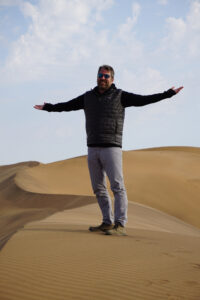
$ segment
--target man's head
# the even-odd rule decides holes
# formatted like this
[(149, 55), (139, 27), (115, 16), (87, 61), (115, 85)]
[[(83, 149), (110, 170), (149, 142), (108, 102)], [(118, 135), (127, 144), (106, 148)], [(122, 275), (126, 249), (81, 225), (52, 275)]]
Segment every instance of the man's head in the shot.
[(112, 84), (114, 80), (114, 71), (112, 67), (108, 65), (103, 65), (99, 67), (97, 77), (97, 83), (99, 90), (100, 93), (102, 93), (109, 89)]

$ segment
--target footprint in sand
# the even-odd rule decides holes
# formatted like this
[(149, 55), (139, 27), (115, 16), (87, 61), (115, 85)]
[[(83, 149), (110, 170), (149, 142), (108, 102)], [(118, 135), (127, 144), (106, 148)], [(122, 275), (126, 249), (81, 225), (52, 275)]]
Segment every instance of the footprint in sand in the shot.
[(146, 286), (150, 286), (154, 284), (164, 285), (165, 284), (170, 283), (170, 281), (166, 279), (162, 279), (158, 281), (154, 281), (146, 280), (144, 284)]
[(200, 271), (200, 264), (198, 263), (199, 264), (193, 263), (193, 267), (196, 269), (199, 269)]
[(166, 279), (162, 279), (157, 282), (162, 285), (169, 283), (170, 283), (170, 281)]

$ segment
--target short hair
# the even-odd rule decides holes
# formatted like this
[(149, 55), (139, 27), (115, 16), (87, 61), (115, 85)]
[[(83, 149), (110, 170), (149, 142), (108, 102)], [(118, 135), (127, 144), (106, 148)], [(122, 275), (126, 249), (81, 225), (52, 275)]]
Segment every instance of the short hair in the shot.
[(112, 79), (113, 77), (114, 79), (114, 70), (111, 66), (107, 65), (101, 65), (98, 70), (98, 74), (101, 70), (102, 69), (106, 69), (104, 70), (110, 71)]

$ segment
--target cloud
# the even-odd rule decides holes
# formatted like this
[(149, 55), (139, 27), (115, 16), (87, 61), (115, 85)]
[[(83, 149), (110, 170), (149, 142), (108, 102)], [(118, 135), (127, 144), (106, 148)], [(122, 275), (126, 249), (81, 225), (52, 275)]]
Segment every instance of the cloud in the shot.
[[(144, 45), (137, 37), (137, 23), (142, 11), (141, 5), (136, 2), (132, 3), (129, 16), (114, 30), (110, 31), (104, 24), (104, 14), (115, 4), (113, 0), (75, 0), (40, 0), (35, 6), (29, 2), (24, 2), (20, 5), (22, 14), (25, 18), (29, 19), (29, 25), (25, 34), (21, 35), (19, 39), (14, 42), (10, 53), (4, 66), (4, 74), (0, 75), (6, 81), (10, 83), (15, 81), (24, 82), (28, 81), (59, 80), (64, 78), (71, 85), (73, 82), (72, 76), (76, 77), (80, 77), (86, 66), (91, 69), (91, 65), (97, 68), (98, 64), (107, 63), (113, 65), (117, 72), (116, 78), (119, 79), (123, 87), (132, 90), (133, 86), (142, 92), (151, 92), (164, 87), (166, 81), (160, 71), (151, 66), (148, 62), (148, 53), (146, 53)], [(179, 20), (174, 19), (174, 22), (169, 18), (169, 31), (176, 27)], [(175, 30), (173, 40), (177, 39)], [(172, 34), (167, 38), (172, 39)]]
[(141, 7), (138, 3), (133, 3), (132, 6), (132, 16), (127, 18), (126, 22), (119, 27), (119, 36), (123, 39), (129, 38), (128, 37), (132, 30), (134, 25), (136, 24), (140, 13)]
[(165, 87), (166, 81), (160, 71), (150, 66), (146, 61), (147, 54), (145, 51), (144, 44), (136, 37), (138, 18), (141, 16), (142, 8), (137, 2), (133, 2), (130, 8), (130, 15), (113, 31), (109, 31), (106, 26), (104, 28), (104, 13), (114, 5), (113, 0), (75, 0), (40, 0), (36, 6), (29, 2), (25, 2), (20, 6), (24, 17), (30, 20), (27, 32), (14, 42), (13, 47), (4, 67), (4, 73), (1, 77), (9, 83), (16, 81), (22, 82), (31, 81), (54, 80), (66, 80), (67, 84), (72, 88), (73, 79), (82, 78), (82, 80), (78, 79), (81, 85), (84, 78), (81, 77), (81, 72), (85, 72), (85, 66), (91, 69), (91, 65), (95, 68), (99, 65), (105, 63), (111, 64), (116, 70), (116, 80), (119, 80), (122, 87), (131, 91), (133, 89), (139, 93), (152, 93)]
[[(116, 65), (121, 69), (128, 64), (129, 67), (134, 66), (139, 63), (142, 59), (143, 55), (143, 48), (144, 46), (142, 42), (137, 39), (136, 34), (136, 27), (138, 19), (140, 15), (141, 7), (138, 3), (134, 2), (131, 7), (130, 16), (125, 19), (123, 23), (119, 24), (115, 31), (111, 32), (105, 31), (105, 30), (101, 32), (103, 38), (104, 44), (99, 47), (95, 48), (95, 53), (96, 57), (102, 60), (106, 61), (110, 61), (110, 63)], [(95, 39), (98, 44), (99, 37), (95, 35)], [(106, 51), (103, 50), (106, 46)]]
[(77, 65), (89, 57), (91, 50), (91, 44), (95, 45), (96, 33), (94, 29), (95, 25), (100, 22), (103, 11), (109, 9), (113, 4), (113, 0), (102, 0), (99, 4), (99, 0), (71, 0), (67, 1), (63, 0), (40, 0), (36, 6), (28, 2), (21, 3), (21, 10), (25, 18), (29, 18), (31, 22), (25, 34), (21, 35), (19, 39), (13, 43), (13, 46), (5, 64), (4, 74), (9, 80), (13, 80), (17, 77), (20, 80), (35, 80), (41, 78), (47, 74), (52, 73), (58, 68), (62, 68), (69, 67), (73, 65)]
[(162, 50), (166, 51), (170, 51), (176, 58), (185, 57), (191, 59), (195, 59), (200, 56), (199, 47), (200, 49), (200, 1), (193, 1), (191, 4), (189, 13), (185, 19), (181, 18), (177, 18), (171, 17), (167, 18), (166, 23), (167, 35), (163, 38), (162, 43)]
[(88, 65), (97, 67), (97, 64), (108, 63), (119, 68), (123, 67), (128, 64), (130, 68), (134, 66), (134, 70), (143, 60), (143, 43), (137, 40), (135, 33), (137, 22), (141, 11), (141, 7), (138, 3), (134, 2), (131, 7), (130, 16), (112, 32), (104, 25), (104, 13), (114, 5), (114, 0), (75, 0), (40, 0), (36, 6), (28, 2), (23, 2), (20, 7), (24, 18), (29, 19), (29, 26), (25, 34), (21, 35), (19, 39), (14, 42), (1, 74), (4, 81), (11, 82), (19, 81), (19, 82), (48, 80), (50, 79), (65, 78), (71, 73), (68, 71), (73, 69), (73, 73), (80, 72)]

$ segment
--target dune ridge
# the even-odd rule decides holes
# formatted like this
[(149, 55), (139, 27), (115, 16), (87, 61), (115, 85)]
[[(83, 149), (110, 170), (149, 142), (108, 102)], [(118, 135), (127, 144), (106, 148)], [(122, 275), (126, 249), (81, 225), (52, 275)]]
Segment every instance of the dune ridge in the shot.
[(95, 202), (95, 198), (91, 196), (87, 197), (79, 195), (62, 195), (58, 194), (50, 195), (52, 194), (36, 193), (27, 191), (19, 187), (16, 182), (15, 179), (18, 173), (30, 168), (33, 168), (41, 164), (37, 162), (24, 162), (22, 163), (6, 166), (0, 166), (0, 210), (1, 208), (0, 217), (0, 249), (4, 246), (11, 236), (21, 228), (28, 222), (36, 220), (42, 219), (58, 211), (71, 208), (80, 206)]
[[(76, 158), (45, 164), (30, 161), (6, 166), (0, 166), (0, 206), (1, 210), (0, 217), (0, 249), (6, 242), (10, 236), (25, 225), (29, 221), (40, 219), (58, 211), (95, 202), (88, 173), (86, 156), (82, 156)], [(196, 227), (200, 228), (200, 163), (200, 148), (192, 147), (162, 147), (158, 148), (154, 148), (123, 152), (125, 182), (127, 189), (129, 201), (137, 202), (158, 209), (182, 220)]]
[[(200, 147), (184, 146), (163, 146), (161, 147), (157, 147), (147, 148), (135, 150), (133, 151), (171, 151), (175, 152), (173, 151), (184, 152), (200, 154)], [(132, 151), (131, 149), (130, 151)]]
[[(155, 148), (132, 151), (124, 151), (123, 154), (125, 185), (126, 185), (129, 200), (150, 206), (165, 212), (193, 225), (200, 228), (200, 155), (200, 148), (190, 147), (164, 147), (162, 148)], [(51, 163), (46, 165), (42, 164), (34, 168), (28, 168), (18, 173), (15, 179), (17, 185), (24, 190), (36, 193), (65, 194), (87, 195), (92, 196), (93, 194), (88, 173), (86, 156), (82, 156), (77, 158)]]
[(27, 162), (6, 166), (0, 166), (0, 245), (1, 249), (0, 258), (0, 300), (62, 300), (66, 299), (85, 300), (114, 300), (118, 298), (124, 300), (200, 300), (200, 294), (200, 232), (199, 228), (200, 204), (200, 148), (184, 147), (166, 147), (123, 152), (125, 181), (128, 193), (129, 205), (127, 231), (129, 236), (125, 237), (106, 236), (100, 233), (92, 233), (88, 231), (88, 226), (98, 224), (101, 220), (100, 210), (92, 193), (87, 166), (87, 161), (85, 156), (47, 164), (43, 164), (36, 162)]

